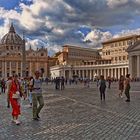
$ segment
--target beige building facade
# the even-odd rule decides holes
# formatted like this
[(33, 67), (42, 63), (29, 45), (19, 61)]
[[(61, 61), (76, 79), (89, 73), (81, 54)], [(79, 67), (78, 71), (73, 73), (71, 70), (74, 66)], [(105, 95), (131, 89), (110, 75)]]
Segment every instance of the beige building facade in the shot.
[[(140, 75), (138, 71), (139, 67), (137, 67), (137, 71), (131, 70), (134, 64), (138, 66), (139, 61), (139, 56), (136, 58), (135, 57), (129, 58), (128, 52), (131, 54), (130, 51), (126, 51), (134, 44), (140, 40), (140, 36), (138, 35), (130, 35), (132, 36), (121, 37), (113, 39), (107, 41), (102, 43), (103, 48), (99, 49), (95, 49), (85, 48), (75, 46), (67, 45), (63, 46), (63, 50), (60, 54), (58, 58), (59, 63), (56, 65), (50, 68), (51, 75), (52, 79), (58, 76), (63, 76), (68, 79), (73, 77), (76, 76), (80, 78), (87, 78), (94, 79), (95, 77), (99, 77), (100, 75), (104, 75), (106, 79), (109, 77), (116, 79), (119, 79), (120, 75), (124, 75), (124, 76), (128, 73), (132, 74), (133, 77), (140, 77)], [(129, 59), (133, 59), (131, 64), (130, 62), (129, 64)]]
[(136, 77), (140, 78), (140, 41), (135, 42), (133, 45), (132, 45), (129, 47), (128, 47), (127, 51), (129, 55), (129, 72), (132, 77)]
[(13, 25), (12, 23), (9, 30), (9, 32), (5, 35), (2, 37), (0, 44), (0, 77), (2, 77), (6, 78), (13, 75), (13, 74), (17, 74), (22, 77), (23, 75), (23, 68), (25, 71), (26, 76), (32, 76), (36, 70), (40, 70), (42, 71), (44, 76), (47, 76), (48, 74), (48, 70), (47, 72), (48, 66), (48, 54), (47, 49), (43, 47), (39, 49), (35, 50), (33, 50), (30, 46), (29, 50), (26, 50), (25, 52), (26, 58), (25, 67), (23, 67), (23, 61), (22, 57), (23, 53), (23, 48), (25, 45), (25, 41), (17, 34)]

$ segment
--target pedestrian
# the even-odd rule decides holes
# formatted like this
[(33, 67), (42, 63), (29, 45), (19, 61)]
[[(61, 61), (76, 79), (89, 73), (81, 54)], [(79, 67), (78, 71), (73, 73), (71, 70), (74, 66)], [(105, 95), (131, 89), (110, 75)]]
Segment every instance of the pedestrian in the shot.
[[(33, 81), (32, 90), (33, 90), (32, 93), (32, 98), (33, 112), (33, 120), (34, 120), (38, 121), (40, 117), (39, 114), (44, 105), (44, 100), (42, 94), (42, 80), (40, 78), (40, 73), (41, 72), (37, 71), (35, 73), (34, 83)], [(38, 105), (39, 103), (39, 107)]]
[(0, 79), (0, 95), (2, 92), (2, 83)]
[(5, 82), (4, 77), (1, 81), (1, 92), (4, 93), (5, 93)]
[(121, 75), (119, 81), (119, 91), (120, 89), (119, 97), (123, 98), (123, 94), (122, 96), (124, 89), (124, 77), (125, 76)]
[(60, 80), (60, 89), (63, 90), (64, 90), (65, 86), (64, 83), (65, 85), (65, 80), (63, 76), (62, 76)]
[(124, 92), (127, 98), (126, 102), (130, 102), (130, 93), (129, 92), (131, 87), (130, 86), (130, 74), (127, 74), (124, 82)]
[(18, 125), (20, 124), (20, 121), (18, 120), (20, 113), (21, 115), (20, 107), (20, 103), (21, 91), (20, 84), (18, 80), (18, 76), (16, 75), (14, 75), (9, 86), (9, 89), (8, 94), (12, 108), (12, 115), (13, 119), (12, 121)]
[(9, 90), (10, 84), (12, 81), (12, 77), (8, 77), (8, 80), (6, 82), (6, 90), (5, 90), (7, 97), (7, 108), (10, 108), (10, 99), (8, 94)]
[(110, 90), (111, 86), (111, 82), (112, 82), (110, 77), (108, 77), (108, 87)]
[(103, 75), (100, 76), (99, 85), (100, 96), (101, 102), (103, 98), (105, 102), (105, 94), (106, 86), (106, 82)]
[(30, 77), (29, 86), (29, 93), (28, 100), (29, 98), (30, 107), (32, 107), (32, 93), (34, 84), (34, 80), (32, 76)]

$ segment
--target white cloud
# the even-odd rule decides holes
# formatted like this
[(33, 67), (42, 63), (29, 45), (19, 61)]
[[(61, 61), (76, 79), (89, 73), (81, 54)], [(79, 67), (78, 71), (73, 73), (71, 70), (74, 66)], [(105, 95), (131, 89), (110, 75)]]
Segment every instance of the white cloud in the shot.
[(140, 35), (140, 28), (133, 30), (123, 30), (120, 32), (114, 35), (113, 38), (116, 38), (124, 36), (133, 35)]
[[(20, 4), (18, 8), (14, 10), (6, 10), (0, 6), (0, 19), (3, 19), (4, 23), (0, 28), (0, 37), (6, 33), (7, 33), (9, 25), (12, 20), (16, 25), (16, 29), (20, 30), (25, 30), (29, 38), (31, 36), (32, 40), (30, 39), (28, 40), (31, 45), (35, 48), (39, 45), (43, 45), (48, 47), (50, 51), (56, 51), (61, 48), (57, 44), (61, 44), (69, 42), (75, 43), (81, 43), (81, 40), (85, 42), (91, 41), (92, 43), (97, 45), (101, 42), (105, 40), (110, 39), (113, 35), (109, 32), (104, 32), (96, 29), (87, 34), (87, 36), (81, 31), (75, 32), (83, 25), (93, 28), (97, 25), (102, 28), (107, 27), (107, 28), (118, 25), (129, 25), (130, 22), (135, 21), (134, 17), (140, 13), (139, 6), (140, 0), (74, 0), (76, 1), (68, 0), (20, 0)], [(118, 36), (130, 33), (131, 31), (123, 31), (115, 36)], [(26, 5), (25, 2), (31, 2), (30, 5)], [(138, 30), (135, 32), (139, 32)]]
[(2, 26), (0, 26), (0, 40), (9, 30), (10, 24), (8, 23), (10, 23), (8, 19), (5, 19), (4, 21), (4, 25)]
[(26, 50), (27, 48), (28, 50), (31, 45), (32, 49), (36, 50), (37, 48), (41, 48), (42, 46), (46, 48), (46, 43), (42, 41), (39, 39), (31, 39), (27, 38), (26, 45)]
[(133, 0), (136, 4), (140, 4), (140, 0)]
[(38, 18), (40, 17), (35, 17), (33, 14), (32, 8), (31, 10), (30, 7), (25, 5), (26, 4), (20, 4), (20, 5), (22, 9), (21, 18), (19, 20), (22, 26), (29, 30), (30, 31), (35, 31), (39, 28), (40, 28), (43, 23), (44, 22), (40, 19)]
[(20, 15), (17, 11), (13, 10), (6, 10), (2, 7), (0, 7), (0, 18), (5, 19), (10, 19), (19, 20), (20, 19)]
[(112, 38), (112, 34), (111, 33), (107, 31), (108, 32), (103, 32), (99, 30), (95, 29), (93, 30), (87, 34), (85, 38), (84, 37), (84, 42), (88, 42), (89, 41), (96, 45), (99, 45), (97, 44), (107, 40)]
[(128, 3), (129, 0), (107, 0), (107, 5), (111, 8), (112, 8), (124, 5), (124, 4)]

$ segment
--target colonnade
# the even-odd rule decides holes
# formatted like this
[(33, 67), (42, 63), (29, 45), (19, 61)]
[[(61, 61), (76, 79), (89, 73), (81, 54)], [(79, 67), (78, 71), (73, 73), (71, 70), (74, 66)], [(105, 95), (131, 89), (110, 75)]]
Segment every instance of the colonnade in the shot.
[(124, 67), (107, 68), (93, 69), (92, 68), (90, 69), (84, 68), (86, 69), (77, 69), (77, 68), (70, 70), (63, 70), (63, 74), (61, 74), (62, 77), (62, 75), (66, 78), (72, 78), (73, 76), (77, 76), (81, 78), (88, 78), (92, 79), (96, 77), (99, 77), (100, 75), (104, 75), (105, 79), (109, 77), (116, 79), (119, 79), (121, 75), (125, 75), (124, 76), (128, 73), (128, 66), (126, 66)]
[(131, 77), (135, 78), (136, 77), (140, 77), (140, 55), (138, 54), (139, 55), (135, 55), (129, 56), (129, 72), (131, 76)]
[[(22, 62), (20, 61), (1, 61), (0, 64), (1, 65), (0, 72), (0, 77), (6, 78), (13, 75), (14, 73), (17, 74), (22, 77), (23, 72), (22, 67)], [(40, 68), (42, 68), (46, 69), (45, 73), (44, 74), (46, 77), (47, 75), (47, 62), (46, 64), (45, 62), (43, 67), (40, 67), (40, 66), (39, 62), (34, 62), (28, 61), (30, 62), (26, 63), (26, 76), (28, 73), (28, 76), (33, 76), (33, 75), (35, 71), (36, 70), (40, 70)]]

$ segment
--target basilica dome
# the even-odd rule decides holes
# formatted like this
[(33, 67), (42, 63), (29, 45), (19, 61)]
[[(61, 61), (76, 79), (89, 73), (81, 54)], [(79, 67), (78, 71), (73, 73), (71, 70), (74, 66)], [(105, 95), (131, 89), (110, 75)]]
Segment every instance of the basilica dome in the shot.
[(13, 44), (17, 45), (21, 45), (23, 41), (22, 41), (21, 37), (17, 34), (16, 33), (13, 25), (12, 23), (8, 33), (5, 35), (4, 36), (1, 40), (1, 44), (4, 45)]

